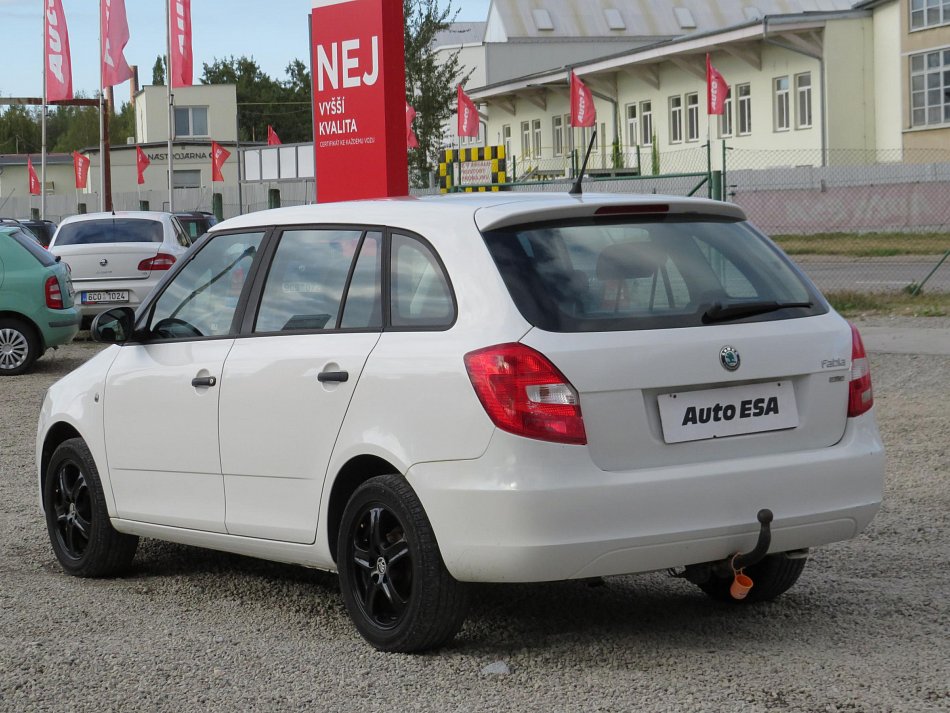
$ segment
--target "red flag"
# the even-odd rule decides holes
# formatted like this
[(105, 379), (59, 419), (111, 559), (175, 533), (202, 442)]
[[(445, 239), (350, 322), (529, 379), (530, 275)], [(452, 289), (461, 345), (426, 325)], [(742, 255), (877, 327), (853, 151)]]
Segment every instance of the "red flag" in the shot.
[(278, 136), (276, 132), (271, 125), (267, 125), (267, 145), (281, 145), (281, 141)]
[(90, 159), (75, 151), (72, 154), (74, 162), (75, 186), (78, 189), (85, 189), (87, 186), (90, 163)]
[(571, 115), (570, 123), (572, 127), (591, 127), (596, 125), (596, 109), (591, 91), (572, 70), (570, 77)]
[(171, 43), (172, 51), (171, 74), (171, 88), (176, 88), (193, 85), (193, 58), (192, 37), (191, 0), (171, 0), (171, 30), (172, 34)]
[(417, 137), (412, 128), (412, 123), (417, 113), (407, 100), (406, 105), (406, 120), (407, 142), (408, 148), (418, 148), (419, 145)]
[(31, 157), (29, 155), (28, 158), (29, 190), (31, 195), (40, 195), (41, 191), (41, 186), (39, 178), (38, 178), (32, 163)]
[(103, 29), (101, 39), (101, 75), (103, 87), (114, 86), (131, 78), (133, 73), (126, 61), (123, 51), (129, 40), (129, 32), (124, 0), (100, 0), (101, 25)]
[(479, 118), (475, 103), (465, 94), (460, 83), (457, 88), (457, 93), (458, 97), (457, 104), (458, 123), (457, 132), (458, 136), (477, 137), (479, 132)]
[(724, 106), (729, 88), (722, 75), (712, 66), (709, 53), (707, 53), (706, 58), (707, 90), (707, 110), (709, 115), (721, 115), (724, 111)]
[(73, 99), (70, 46), (65, 14), (62, 7), (61, 0), (45, 0), (46, 9), (45, 16), (45, 35), (46, 45), (45, 49), (47, 101), (53, 102)]
[(144, 173), (151, 163), (149, 159), (138, 145), (136, 148), (136, 158), (138, 177), (137, 183), (141, 185), (145, 183)]
[(231, 153), (215, 142), (212, 142), (212, 182), (222, 182), (225, 180), (221, 170), (223, 165)]

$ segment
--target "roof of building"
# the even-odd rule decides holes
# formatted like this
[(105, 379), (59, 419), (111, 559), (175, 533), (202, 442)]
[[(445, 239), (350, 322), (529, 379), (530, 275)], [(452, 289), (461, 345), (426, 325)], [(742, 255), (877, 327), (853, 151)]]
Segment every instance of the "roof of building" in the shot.
[(436, 34), (432, 45), (436, 48), (455, 46), (469, 44), (479, 44), (484, 40), (485, 30), (488, 23), (484, 22), (457, 22), (451, 23), (447, 29)]
[(526, 40), (634, 37), (671, 37), (698, 32), (708, 32), (773, 15), (795, 14), (809, 12), (834, 12), (852, 9), (855, 0), (674, 0), (569, 0), (492, 0), (485, 35), (485, 42), (522, 41)]
[[(41, 162), (41, 155), (39, 151), (31, 154), (0, 154), (0, 166), (27, 166), (28, 158), (32, 158), (34, 167), (38, 169)], [(73, 161), (72, 155), (64, 153), (51, 153), (47, 155), (47, 165), (71, 165)]]

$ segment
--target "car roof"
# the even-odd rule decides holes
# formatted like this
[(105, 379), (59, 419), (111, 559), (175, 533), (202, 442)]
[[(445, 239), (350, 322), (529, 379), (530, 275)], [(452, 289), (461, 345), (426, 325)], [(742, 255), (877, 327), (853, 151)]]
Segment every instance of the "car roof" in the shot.
[(112, 212), (99, 212), (73, 215), (62, 220), (60, 226), (66, 225), (70, 223), (118, 218), (151, 220), (164, 222), (172, 218), (172, 214), (167, 212), (153, 211), (116, 211)]
[(581, 218), (595, 215), (599, 209), (614, 206), (618, 213), (667, 213), (711, 215), (744, 220), (746, 215), (734, 204), (713, 200), (649, 194), (602, 194), (590, 193), (577, 196), (569, 195), (565, 192), (515, 192), (477, 193), (434, 196), (391, 198), (298, 206), (249, 213), (218, 223), (210, 232), (275, 225), (293, 225), (317, 222), (375, 224), (410, 228), (424, 213), (426, 218), (438, 217), (445, 220), (474, 220), (479, 229), (488, 230), (512, 225), (559, 218)]

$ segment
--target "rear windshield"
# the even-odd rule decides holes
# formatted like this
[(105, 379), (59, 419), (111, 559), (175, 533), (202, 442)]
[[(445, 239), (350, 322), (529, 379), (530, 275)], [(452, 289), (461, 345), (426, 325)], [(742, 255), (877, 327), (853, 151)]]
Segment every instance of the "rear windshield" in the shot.
[(114, 243), (163, 243), (163, 224), (156, 220), (124, 218), (107, 218), (107, 219), (83, 221), (62, 225), (56, 238), (56, 246)]
[(13, 229), (15, 230), (3, 231), (11, 239), (19, 244), (25, 249), (44, 266), (48, 267), (55, 264), (56, 260), (38, 241), (33, 234), (23, 229)]
[(546, 223), (515, 227), (484, 233), (484, 239), (520, 312), (534, 326), (552, 332), (583, 332), (686, 327), (740, 321), (760, 321), (809, 316), (828, 312), (826, 303), (777, 247), (745, 222), (690, 216), (650, 217), (646, 219)]

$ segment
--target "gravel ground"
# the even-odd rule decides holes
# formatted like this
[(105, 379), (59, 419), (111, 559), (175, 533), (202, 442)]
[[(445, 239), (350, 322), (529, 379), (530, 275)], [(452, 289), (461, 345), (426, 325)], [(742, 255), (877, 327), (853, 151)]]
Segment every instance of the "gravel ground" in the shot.
[[(377, 654), (359, 638), (344, 612), (334, 575), (153, 541), (143, 541), (130, 574), (115, 580), (80, 580), (63, 575), (52, 554), (34, 494), (33, 443), (36, 417), (46, 386), (96, 352), (96, 345), (78, 342), (42, 359), (33, 374), (0, 380), (0, 711), (232, 711), (237, 710), (396, 711), (950, 711), (950, 498), (948, 494), (950, 422), (950, 356), (872, 355), (878, 419), (889, 451), (886, 504), (868, 530), (855, 540), (817, 549), (797, 586), (775, 602), (741, 610), (714, 604), (689, 584), (657, 574), (609, 579), (604, 587), (573, 583), (478, 588), (468, 622), (450, 648), (425, 656)], [(947, 329), (949, 320), (921, 320), (922, 326)], [(897, 324), (892, 320), (863, 320), (863, 325)]]

